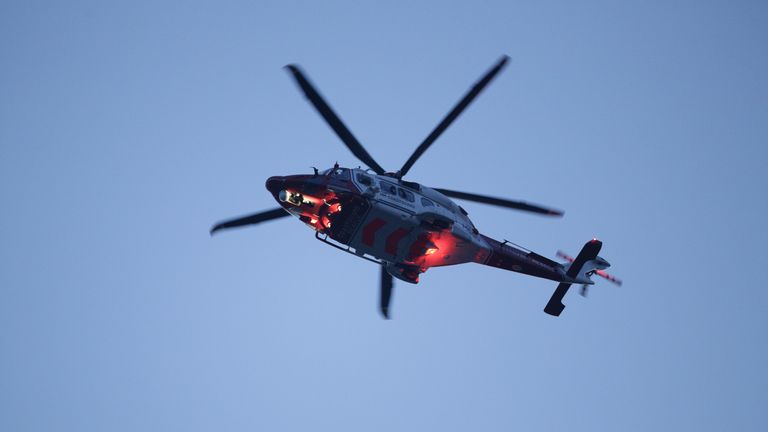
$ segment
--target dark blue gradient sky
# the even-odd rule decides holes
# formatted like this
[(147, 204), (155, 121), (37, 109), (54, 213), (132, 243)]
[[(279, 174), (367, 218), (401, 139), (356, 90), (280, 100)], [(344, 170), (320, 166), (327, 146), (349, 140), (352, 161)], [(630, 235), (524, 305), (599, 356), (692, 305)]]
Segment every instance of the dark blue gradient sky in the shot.
[[(437, 2), (65, 2), (5, 1), (0, 12), (0, 431), (321, 430), (325, 431), (760, 430), (766, 404), (767, 253), (768, 9), (764, 2)], [(551, 219), (474, 204), (465, 205), (479, 230), (495, 238), (506, 238), (553, 258), (557, 248), (573, 253), (593, 235), (604, 240), (603, 254), (625, 286), (598, 283), (587, 300), (571, 291), (564, 314), (556, 320), (541, 311), (556, 284), (478, 265), (431, 269), (416, 287), (397, 283), (391, 322), (376, 313), (378, 268), (314, 241), (312, 232), (293, 219), (209, 237), (208, 228), (217, 220), (275, 206), (263, 183), (268, 176), (310, 172), (310, 166), (359, 165), (307, 103), (281, 67), (294, 62), (302, 66), (373, 156), (386, 168), (397, 168), (467, 88), (504, 52), (513, 58), (507, 69), (409, 172), (410, 179), (424, 184), (527, 200), (566, 210), (564, 219)]]

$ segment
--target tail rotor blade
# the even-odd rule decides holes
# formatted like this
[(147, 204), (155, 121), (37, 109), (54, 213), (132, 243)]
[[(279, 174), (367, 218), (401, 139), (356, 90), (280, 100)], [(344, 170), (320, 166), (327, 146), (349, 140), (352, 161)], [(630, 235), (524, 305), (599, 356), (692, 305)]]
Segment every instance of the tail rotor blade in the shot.
[(393, 277), (387, 272), (386, 268), (383, 264), (381, 268), (380, 293), (380, 311), (385, 319), (390, 319), (389, 314), (389, 305), (391, 300), (393, 285)]
[(399, 171), (400, 178), (405, 175), (419, 158), (432, 144), (458, 117), (503, 68), (510, 58), (505, 55), (483, 76), (453, 108), (424, 140), (405, 163)]
[(595, 272), (600, 276), (617, 285), (620, 286), (622, 285), (622, 281), (614, 276), (611, 275), (603, 270), (599, 270)]
[(286, 66), (286, 70), (290, 71), (296, 82), (307, 98), (338, 136), (357, 158), (373, 170), (378, 174), (383, 174), (385, 171), (370, 155), (333, 110), (306, 77), (297, 65), (290, 64)]
[(289, 216), (291, 215), (282, 208), (277, 208), (272, 210), (262, 212), (241, 217), (220, 222), (216, 224), (211, 228), (210, 233), (212, 235), (219, 230), (232, 228), (256, 224), (267, 221)]

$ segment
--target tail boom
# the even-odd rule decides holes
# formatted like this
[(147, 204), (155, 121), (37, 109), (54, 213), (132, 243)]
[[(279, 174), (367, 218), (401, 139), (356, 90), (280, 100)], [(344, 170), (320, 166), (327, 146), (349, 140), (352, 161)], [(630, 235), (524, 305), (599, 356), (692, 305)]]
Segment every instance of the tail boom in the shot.
[(506, 241), (500, 242), (494, 239), (481, 235), (483, 239), (489, 246), (487, 253), (475, 255), (475, 261), (481, 264), (560, 282), (544, 309), (545, 313), (555, 316), (559, 316), (566, 306), (561, 302), (572, 284), (581, 284), (585, 286), (595, 284), (590, 278), (593, 274), (599, 274), (604, 277), (604, 269), (611, 265), (598, 255), (602, 247), (602, 242), (596, 239), (587, 242), (575, 259), (568, 257), (569, 264), (563, 265), (533, 252), (512, 244)]
[(506, 242), (500, 242), (487, 236), (481, 235), (490, 247), (490, 253), (477, 262), (481, 264), (560, 282), (568, 280), (575, 282), (566, 276), (566, 272), (563, 265), (531, 251), (529, 251)]

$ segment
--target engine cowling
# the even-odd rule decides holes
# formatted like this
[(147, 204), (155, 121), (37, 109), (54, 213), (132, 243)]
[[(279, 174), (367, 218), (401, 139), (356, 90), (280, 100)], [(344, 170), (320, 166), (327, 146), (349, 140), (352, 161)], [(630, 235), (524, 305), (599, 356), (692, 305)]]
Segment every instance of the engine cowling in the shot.
[(417, 215), (421, 222), (424, 227), (432, 231), (438, 231), (449, 230), (452, 228), (454, 221), (446, 216), (442, 214), (435, 212), (425, 211)]

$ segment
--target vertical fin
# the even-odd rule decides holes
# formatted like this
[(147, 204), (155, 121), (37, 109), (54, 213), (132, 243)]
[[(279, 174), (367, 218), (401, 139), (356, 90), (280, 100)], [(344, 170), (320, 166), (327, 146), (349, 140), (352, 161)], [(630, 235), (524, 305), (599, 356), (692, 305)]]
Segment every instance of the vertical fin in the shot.
[[(572, 279), (578, 276), (579, 273), (586, 262), (596, 258), (602, 247), (602, 242), (596, 239), (594, 239), (586, 243), (567, 271), (566, 275)], [(553, 316), (559, 316), (566, 306), (561, 302), (570, 287), (571, 283), (567, 282), (561, 282), (558, 286), (544, 309), (544, 312)]]

